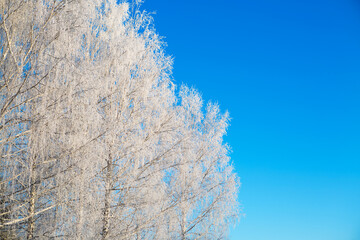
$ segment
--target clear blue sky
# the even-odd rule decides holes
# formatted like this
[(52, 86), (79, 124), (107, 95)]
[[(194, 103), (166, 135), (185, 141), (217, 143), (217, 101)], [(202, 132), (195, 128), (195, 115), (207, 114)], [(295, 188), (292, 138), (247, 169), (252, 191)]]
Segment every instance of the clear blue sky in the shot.
[(219, 101), (222, 110), (229, 110), (232, 120), (226, 140), (232, 146), (233, 152), (231, 156), (242, 183), (239, 198), (246, 216), (230, 234), (231, 240), (360, 240), (360, 232), (360, 0), (232, 0), (224, 1), (202, 0), (146, 0), (142, 8), (155, 12), (155, 25), (159, 34), (163, 36), (168, 44), (167, 53), (175, 57), (174, 78), (177, 84), (184, 82), (199, 89), (205, 99)]

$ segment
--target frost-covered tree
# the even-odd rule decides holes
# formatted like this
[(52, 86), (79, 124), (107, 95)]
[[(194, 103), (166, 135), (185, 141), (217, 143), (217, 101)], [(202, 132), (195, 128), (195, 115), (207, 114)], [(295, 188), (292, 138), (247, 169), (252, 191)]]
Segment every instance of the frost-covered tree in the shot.
[(228, 124), (228, 114), (220, 115), (218, 105), (209, 104), (204, 111), (201, 98), (195, 90), (183, 86), (177, 96), (171, 78), (172, 59), (164, 54), (164, 44), (154, 30), (150, 15), (139, 9), (140, 1), (91, 0), (64, 1), (20, 0), (11, 1), (0, 0), (0, 58), (0, 144), (1, 148), (0, 177), (0, 232), (15, 238), (114, 239), (218, 239), (226, 236), (227, 227), (235, 221), (238, 213), (237, 197), (238, 181), (229, 161), (229, 148), (222, 140)]
[(56, 19), (66, 4), (60, 1), (47, 2), (39, 1), (0, 1), (0, 42), (1, 46), (0, 75), (0, 134), (1, 156), (0, 164), (1, 184), (5, 191), (1, 191), (2, 205), (2, 216), (7, 217), (2, 223), (2, 227), (16, 230), (18, 236), (22, 238), (26, 236), (29, 239), (33, 238), (35, 233), (41, 231), (46, 228), (44, 222), (53, 218), (55, 203), (53, 196), (56, 186), (54, 179), (56, 168), (55, 162), (50, 160), (57, 151), (56, 146), (49, 138), (45, 137), (50, 128), (48, 119), (52, 116), (51, 104), (46, 105), (44, 99), (48, 98), (51, 93), (47, 91), (59, 60), (51, 54), (55, 53), (54, 44), (60, 33), (59, 25)]

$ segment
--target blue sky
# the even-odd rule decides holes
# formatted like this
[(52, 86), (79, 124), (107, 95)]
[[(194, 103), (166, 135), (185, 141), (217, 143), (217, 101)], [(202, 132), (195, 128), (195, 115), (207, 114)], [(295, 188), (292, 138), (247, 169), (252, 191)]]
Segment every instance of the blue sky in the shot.
[(174, 57), (174, 79), (178, 85), (183, 82), (198, 89), (206, 100), (218, 101), (222, 109), (229, 111), (232, 119), (226, 140), (232, 147), (233, 151), (231, 156), (242, 183), (239, 198), (246, 215), (231, 232), (230, 240), (360, 240), (360, 1), (355, 0), (230, 0), (226, 1), (196, 0), (171, 1), (167, 0), (146, 0), (142, 7), (150, 12), (155, 11), (154, 19), (158, 33), (163, 36), (168, 44), (167, 53)]

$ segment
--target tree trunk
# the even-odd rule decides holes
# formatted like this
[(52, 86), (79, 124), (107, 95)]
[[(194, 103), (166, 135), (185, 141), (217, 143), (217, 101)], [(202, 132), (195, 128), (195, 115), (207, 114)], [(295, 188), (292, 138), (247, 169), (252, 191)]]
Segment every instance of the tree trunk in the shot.
[(29, 240), (34, 238), (35, 221), (34, 217), (35, 211), (35, 201), (36, 195), (35, 190), (36, 192), (35, 184), (36, 180), (35, 171), (35, 161), (32, 162), (32, 163), (30, 175), (30, 184), (29, 203), (28, 214), (30, 217), (27, 224), (27, 239)]
[(112, 174), (112, 161), (111, 154), (109, 154), (109, 158), (107, 161), (106, 171), (105, 182), (105, 194), (104, 203), (103, 220), (102, 239), (103, 240), (105, 240), (109, 232), (110, 218), (110, 214), (111, 194), (111, 186), (112, 178), (111, 180)]
[(79, 196), (79, 208), (78, 219), (76, 229), (77, 240), (78, 239), (80, 240), (84, 238), (82, 238), (82, 234), (84, 218), (83, 214), (84, 208), (84, 183), (83, 170), (81, 169), (80, 177), (79, 182), (80, 180), (80, 184), (79, 191), (80, 189)]

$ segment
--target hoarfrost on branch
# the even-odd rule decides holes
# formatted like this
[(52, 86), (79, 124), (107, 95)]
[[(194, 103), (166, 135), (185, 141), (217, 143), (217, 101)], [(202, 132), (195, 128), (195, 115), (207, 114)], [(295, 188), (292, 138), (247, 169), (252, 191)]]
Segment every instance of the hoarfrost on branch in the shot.
[(228, 227), (236, 221), (239, 211), (237, 196), (239, 181), (232, 168), (229, 157), (229, 146), (223, 142), (229, 120), (228, 113), (221, 114), (217, 105), (209, 103), (204, 109), (201, 97), (194, 89), (182, 86), (177, 94), (171, 78), (172, 59), (164, 53), (164, 44), (154, 30), (151, 17), (148, 13), (139, 10), (141, 0), (132, 2), (109, 0), (55, 0), (51, 1), (29, 0), (0, 0), (0, 7), (0, 191), (0, 238), (9, 239), (174, 239), (225, 239)]

